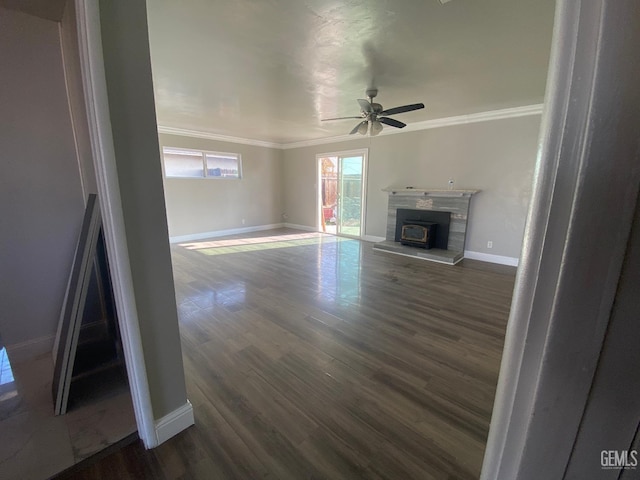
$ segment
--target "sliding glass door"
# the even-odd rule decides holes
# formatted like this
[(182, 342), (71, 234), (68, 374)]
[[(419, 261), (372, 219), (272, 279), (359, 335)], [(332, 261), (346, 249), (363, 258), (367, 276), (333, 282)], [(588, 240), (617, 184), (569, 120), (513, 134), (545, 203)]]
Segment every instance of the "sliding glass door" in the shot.
[(366, 150), (342, 152), (332, 154), (318, 155), (319, 191), (320, 230), (327, 233), (356, 237), (360, 237), (364, 234), (363, 215), (364, 215)]

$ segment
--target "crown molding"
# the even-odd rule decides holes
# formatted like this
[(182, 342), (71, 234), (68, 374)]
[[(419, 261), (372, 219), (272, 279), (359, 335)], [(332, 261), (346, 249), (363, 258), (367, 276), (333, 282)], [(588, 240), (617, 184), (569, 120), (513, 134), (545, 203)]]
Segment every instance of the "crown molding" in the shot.
[(271, 148), (283, 149), (284, 144), (266, 141), (217, 134), (206, 132), (158, 125), (158, 133), (206, 139), (233, 143)]
[[(415, 123), (408, 125), (402, 131), (410, 131), (437, 128), (449, 126), (512, 118), (535, 115), (541, 115), (543, 108), (543, 104), (535, 104), (526, 106), (481, 112), (476, 113), (430, 120)], [(387, 128), (387, 132), (383, 131), (382, 134), (393, 134), (397, 131), (390, 132)]]
[(313, 146), (333, 143), (337, 143), (356, 140), (361, 140), (368, 137), (360, 135), (356, 136), (346, 134), (348, 135), (335, 136), (316, 139), (307, 140), (283, 144), (283, 150), (292, 149)]
[[(543, 104), (537, 104), (510, 108), (436, 119), (413, 123), (402, 129), (384, 129), (379, 136), (393, 135), (408, 132), (488, 121), (536, 115), (541, 115), (543, 108)], [(159, 133), (176, 135), (199, 138), (271, 148), (283, 149), (283, 150), (349, 141), (360, 140), (366, 137), (360, 136), (344, 135), (286, 143), (278, 143), (216, 134), (205, 132), (184, 129), (162, 126), (158, 126)]]
[[(540, 115), (542, 112), (543, 104), (530, 105), (476, 113), (430, 120), (413, 123), (401, 129), (386, 129), (381, 132), (379, 136), (394, 135), (408, 132), (459, 125), (481, 122), (535, 115)], [(364, 136), (344, 135), (283, 144), (283, 149), (288, 149), (297, 148), (362, 139)]]

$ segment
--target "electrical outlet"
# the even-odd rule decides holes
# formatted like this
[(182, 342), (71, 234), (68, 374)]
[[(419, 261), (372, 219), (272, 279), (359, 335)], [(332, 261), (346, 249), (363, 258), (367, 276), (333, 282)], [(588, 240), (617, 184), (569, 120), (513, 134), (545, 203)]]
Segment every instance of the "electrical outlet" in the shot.
[(448, 186), (449, 190), (452, 190), (454, 186), (454, 180), (450, 178), (448, 181)]
[(488, 241), (487, 244), (487, 248), (491, 249), (493, 247), (493, 243), (492, 241)]
[(245, 226), (245, 219), (244, 218), (241, 220), (243, 226), (244, 224)]

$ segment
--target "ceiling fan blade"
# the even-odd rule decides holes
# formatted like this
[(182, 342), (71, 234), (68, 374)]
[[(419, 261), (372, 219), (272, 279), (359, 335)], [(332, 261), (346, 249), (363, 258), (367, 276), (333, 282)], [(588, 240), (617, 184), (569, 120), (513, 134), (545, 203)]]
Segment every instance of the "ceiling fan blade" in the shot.
[(332, 118), (322, 119), (319, 121), (329, 121), (347, 119), (360, 119), (363, 117), (359, 116), (350, 116), (346, 117), (340, 117)]
[(393, 115), (420, 109), (424, 108), (424, 103), (418, 103), (416, 104), (406, 105), (392, 108), (387, 110), (382, 111), (379, 115), (385, 115), (383, 116)]
[(357, 99), (358, 102), (363, 112), (369, 113), (373, 112), (373, 109), (369, 101), (368, 101), (364, 99)]
[(379, 116), (378, 121), (384, 124), (398, 128), (402, 128), (406, 126), (406, 124), (404, 123), (391, 118), (384, 117), (380, 117)]
[(356, 133), (362, 133), (360, 130), (362, 126), (367, 124), (367, 121), (365, 120), (356, 125), (349, 134), (352, 135)]

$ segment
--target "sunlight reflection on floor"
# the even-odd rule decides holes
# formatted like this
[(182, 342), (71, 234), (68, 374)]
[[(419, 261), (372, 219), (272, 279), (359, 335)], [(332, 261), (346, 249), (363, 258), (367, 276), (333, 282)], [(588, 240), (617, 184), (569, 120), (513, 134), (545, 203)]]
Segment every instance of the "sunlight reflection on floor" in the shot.
[(349, 239), (313, 232), (308, 233), (304, 233), (244, 238), (231, 239), (183, 243), (179, 245), (189, 250), (194, 250), (206, 255), (216, 255), (273, 249), (294, 247), (308, 245), (329, 244), (338, 242), (349, 241)]
[(346, 305), (360, 302), (361, 290), (360, 279), (362, 254), (361, 249), (362, 245), (360, 241), (351, 240), (337, 243), (329, 248), (318, 251), (317, 265), (318, 271), (318, 285), (317, 298), (322, 301)]

